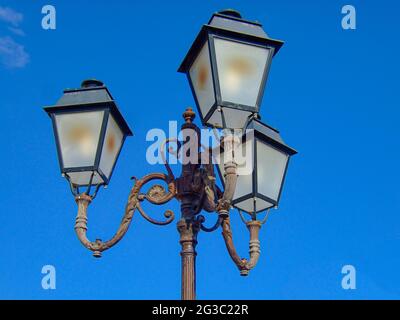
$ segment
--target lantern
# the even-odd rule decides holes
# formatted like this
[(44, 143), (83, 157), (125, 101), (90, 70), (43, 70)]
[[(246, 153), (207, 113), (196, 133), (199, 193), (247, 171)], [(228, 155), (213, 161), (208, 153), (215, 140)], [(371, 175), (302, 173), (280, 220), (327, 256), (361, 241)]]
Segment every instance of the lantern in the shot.
[(108, 185), (118, 157), (126, 137), (133, 135), (118, 109), (109, 91), (102, 82), (95, 80), (85, 80), (80, 89), (67, 89), (57, 103), (53, 106), (44, 108), (52, 120), (61, 172), (75, 187), (93, 185)]
[(259, 111), (272, 59), (283, 44), (282, 41), (270, 39), (263, 30), (260, 23), (244, 20), (238, 12), (231, 10), (226, 10), (213, 15), (208, 24), (203, 26), (200, 32), (183, 61), (178, 71), (187, 74), (188, 79), (204, 126), (222, 128), (243, 128), (249, 116)]
[[(290, 157), (298, 152), (284, 143), (278, 131), (256, 119), (252, 119), (249, 123), (245, 132), (242, 137), (240, 146), (234, 152), (233, 160), (237, 165), (238, 178), (232, 204), (235, 207), (250, 214), (255, 214), (261, 211), (274, 207), (278, 205)], [(222, 148), (218, 169), (222, 182), (224, 179), (224, 162), (228, 158), (224, 153)]]

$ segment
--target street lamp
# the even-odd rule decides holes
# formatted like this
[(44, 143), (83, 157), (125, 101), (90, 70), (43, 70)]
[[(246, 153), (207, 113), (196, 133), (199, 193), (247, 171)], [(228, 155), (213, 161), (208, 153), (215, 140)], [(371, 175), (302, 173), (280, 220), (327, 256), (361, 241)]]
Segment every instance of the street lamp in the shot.
[(204, 126), (224, 128), (243, 128), (247, 119), (250, 115), (259, 111), (272, 59), (284, 42), (269, 38), (262, 28), (261, 23), (244, 20), (238, 12), (233, 10), (225, 10), (213, 15), (208, 24), (203, 26), (201, 30), (179, 68), (179, 72), (186, 73)]
[[(184, 122), (181, 127), (182, 132), (193, 133), (181, 139), (169, 138), (162, 142), (159, 153), (166, 159), (165, 152), (169, 152), (182, 160), (180, 177), (175, 176), (168, 162), (164, 160), (166, 173), (151, 173), (139, 179), (133, 178), (134, 184), (130, 191), (121, 223), (113, 237), (107, 241), (98, 240), (90, 241), (87, 237), (87, 212), (100, 187), (107, 185), (126, 137), (133, 135), (118, 109), (109, 91), (102, 82), (95, 80), (85, 80), (80, 89), (67, 89), (55, 106), (44, 108), (52, 119), (60, 166), (63, 176), (68, 180), (78, 208), (75, 229), (79, 241), (98, 258), (122, 239), (130, 226), (135, 210), (150, 223), (162, 226), (170, 224), (176, 218), (172, 210), (165, 211), (163, 220), (157, 220), (148, 215), (141, 206), (146, 201), (156, 205), (163, 205), (174, 199), (179, 200), (181, 216), (176, 226), (180, 235), (182, 275), (181, 299), (190, 300), (196, 297), (196, 276), (195, 271), (197, 236), (199, 231), (212, 232), (221, 227), (224, 240), (229, 254), (243, 276), (247, 276), (260, 257), (259, 231), (266, 218), (259, 220), (257, 215), (278, 203), (289, 158), (295, 151), (283, 143), (277, 131), (257, 120), (260, 102), (272, 57), (283, 43), (269, 39), (262, 30), (260, 24), (243, 20), (238, 12), (227, 10), (213, 15), (209, 24), (204, 27), (179, 70), (188, 73), (199, 109), (203, 125), (215, 128), (224, 128), (220, 144), (217, 148), (201, 145), (201, 131), (193, 122), (195, 114), (190, 107), (183, 114)], [(244, 259), (237, 254), (233, 241), (230, 225), (230, 211), (234, 205), (250, 233), (250, 259)], [(210, 227), (205, 225), (206, 218), (202, 215), (202, 211), (211, 213), (216, 212), (214, 224)], [(208, 161), (216, 158), (213, 152), (221, 147), (223, 151), (220, 164)], [(223, 188), (219, 188), (216, 182), (215, 165), (223, 178)], [(249, 145), (251, 151), (246, 153), (252, 157), (242, 162), (238, 150), (247, 150)], [(248, 128), (245, 134), (238, 135), (229, 129)], [(250, 221), (244, 218), (242, 210), (252, 215)], [(204, 73), (199, 60), (211, 69)], [(178, 149), (167, 148), (170, 143), (176, 143)], [(144, 186), (149, 184), (150, 188), (144, 191)], [(242, 170), (252, 168), (247, 174)], [(87, 187), (82, 193), (80, 187)], [(92, 185), (96, 189), (91, 192)]]
[(99, 186), (108, 184), (122, 146), (126, 137), (132, 135), (131, 131), (118, 109), (109, 91), (99, 80), (85, 80), (80, 89), (67, 89), (57, 103), (53, 106), (44, 108), (52, 120), (61, 172), (70, 182), (73, 190), (78, 193), (78, 188), (82, 186)]

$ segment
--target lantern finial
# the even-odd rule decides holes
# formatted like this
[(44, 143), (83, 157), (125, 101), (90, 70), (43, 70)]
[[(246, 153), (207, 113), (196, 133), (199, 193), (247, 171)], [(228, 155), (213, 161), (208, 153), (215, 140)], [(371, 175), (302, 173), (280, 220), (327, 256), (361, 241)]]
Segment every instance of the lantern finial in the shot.
[(221, 14), (234, 17), (238, 18), (242, 18), (241, 14), (237, 10), (231, 9), (227, 9), (220, 11), (217, 13)]
[(81, 84), (81, 87), (84, 88), (100, 87), (104, 86), (104, 83), (101, 81), (94, 79), (86, 79), (88, 80), (84, 80)]
[(195, 117), (195, 114), (192, 108), (190, 107), (189, 106), (183, 114), (183, 118), (185, 119), (186, 123), (192, 123)]

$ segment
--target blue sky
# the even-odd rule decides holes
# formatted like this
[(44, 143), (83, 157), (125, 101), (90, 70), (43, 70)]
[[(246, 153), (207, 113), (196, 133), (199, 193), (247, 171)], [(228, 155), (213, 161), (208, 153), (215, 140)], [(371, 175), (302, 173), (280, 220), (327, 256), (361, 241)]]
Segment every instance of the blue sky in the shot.
[[(43, 30), (41, 9), (48, 1), (6, 1), (0, 0), (0, 97), (2, 150), (0, 162), (2, 168), (0, 230), (0, 299), (180, 299), (180, 248), (175, 224), (165, 227), (152, 226), (136, 213), (128, 234), (118, 245), (105, 253), (101, 260), (94, 259), (75, 237), (73, 226), (76, 213), (76, 206), (65, 181), (60, 177), (51, 123), (41, 107), (55, 103), (64, 88), (78, 87), (83, 79), (94, 77), (103, 80), (112, 92), (135, 135), (126, 141), (108, 190), (101, 190), (89, 211), (89, 237), (106, 239), (113, 235), (120, 222), (133, 175), (141, 176), (164, 168), (146, 164), (146, 133), (153, 128), (168, 129), (168, 120), (181, 120), (181, 112), (194, 102), (185, 77), (176, 70), (202, 24), (207, 22), (213, 12), (226, 8), (236, 8), (247, 19), (260, 21), (271, 37), (284, 40), (285, 44), (273, 62), (261, 112), (263, 120), (280, 130), (287, 143), (300, 151), (291, 161), (279, 210), (275, 211), (261, 231), (262, 257), (248, 278), (242, 278), (228, 256), (220, 231), (199, 234), (197, 277), (197, 294), (200, 299), (400, 299), (400, 240), (399, 141), (399, 83), (398, 4), (389, 0), (372, 1), (177, 1), (51, 1), (57, 11), (57, 30)], [(248, 256), (248, 232), (234, 214), (232, 220), (235, 241), (241, 256)], [(357, 9), (357, 30), (341, 29), (341, 7), (350, 3)], [(357, 290), (342, 290), (342, 265), (353, 264), (357, 271)], [(57, 290), (43, 290), (41, 268), (49, 264), (56, 267)], [(167, 207), (179, 213), (178, 202), (170, 202)], [(159, 218), (163, 211), (153, 207), (150, 213)], [(212, 224), (216, 216), (210, 215), (207, 223)]]

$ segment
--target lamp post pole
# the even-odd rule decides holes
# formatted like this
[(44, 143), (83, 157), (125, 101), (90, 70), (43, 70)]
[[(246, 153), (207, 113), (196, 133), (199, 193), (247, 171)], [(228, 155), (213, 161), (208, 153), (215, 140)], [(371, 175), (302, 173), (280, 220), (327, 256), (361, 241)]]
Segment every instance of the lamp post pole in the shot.
[(180, 235), (180, 243), (182, 247), (181, 252), (181, 300), (196, 300), (196, 255), (197, 235), (199, 231), (199, 226), (197, 222), (192, 219), (188, 221), (183, 218), (177, 223), (177, 227)]
[[(195, 164), (190, 161), (185, 161), (182, 165), (182, 171), (181, 175), (177, 180), (177, 197), (181, 202), (181, 218), (177, 224), (177, 228), (180, 235), (181, 253), (181, 296), (182, 300), (194, 300), (196, 297), (196, 254), (197, 236), (200, 229), (200, 224), (196, 217), (196, 211), (195, 204), (201, 205), (200, 193), (202, 182), (194, 177), (199, 169), (199, 162), (198, 149), (200, 141), (200, 130), (193, 122), (195, 114), (191, 109), (187, 109), (183, 114), (185, 122), (181, 127), (181, 131), (186, 133), (187, 138), (186, 142), (190, 142), (190, 137), (197, 140), (192, 142), (196, 142), (195, 149), (189, 148), (186, 153), (187, 159), (196, 159)], [(191, 156), (190, 152), (196, 151), (197, 154)]]

